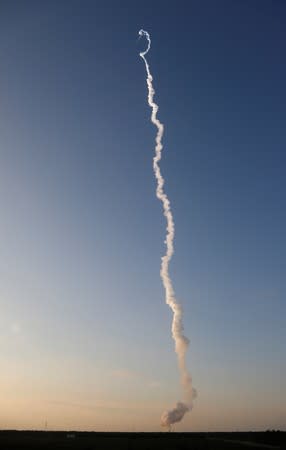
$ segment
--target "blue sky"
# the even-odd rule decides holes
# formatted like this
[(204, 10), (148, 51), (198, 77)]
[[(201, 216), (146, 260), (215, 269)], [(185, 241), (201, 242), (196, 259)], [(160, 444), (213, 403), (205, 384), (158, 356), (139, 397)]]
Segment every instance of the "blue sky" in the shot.
[(176, 223), (175, 254), (170, 267), (176, 293), (183, 306), (185, 330), (191, 341), (187, 361), (199, 394), (195, 407), (178, 429), (187, 430), (285, 428), (285, 223), (285, 107), (286, 101), (285, 25), (286, 6), (281, 1), (208, 1), (146, 2), (76, 1), (0, 1), (0, 101), (1, 303), (0, 334), (4, 368), (0, 377), (3, 390), (3, 409), (0, 417), (4, 427), (41, 428), (47, 418), (51, 428), (158, 430), (160, 413), (181, 398), (177, 369), (170, 332), (171, 313), (165, 304), (159, 273), (160, 258), (164, 250), (164, 220), (155, 193), (155, 182), (152, 170), (155, 130), (150, 122), (144, 66), (139, 56), (146, 42), (136, 40), (139, 28), (150, 31), (153, 46), (147, 57), (153, 74), (160, 119), (165, 126), (162, 168)]

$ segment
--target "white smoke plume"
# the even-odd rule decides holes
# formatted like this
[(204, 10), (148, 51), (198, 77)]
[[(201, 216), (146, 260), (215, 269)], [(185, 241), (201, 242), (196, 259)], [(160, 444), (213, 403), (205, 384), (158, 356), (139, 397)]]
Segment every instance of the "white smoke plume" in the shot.
[(157, 184), (156, 194), (163, 206), (163, 211), (167, 221), (166, 232), (166, 252), (161, 261), (161, 269), (160, 273), (165, 291), (166, 302), (172, 310), (173, 314), (172, 327), (172, 336), (175, 342), (175, 350), (177, 355), (181, 381), (184, 390), (185, 398), (185, 402), (178, 402), (174, 409), (164, 412), (161, 418), (161, 425), (170, 428), (173, 423), (178, 422), (183, 418), (186, 412), (192, 409), (192, 403), (195, 396), (195, 391), (192, 386), (192, 379), (186, 367), (186, 353), (189, 342), (188, 338), (183, 334), (182, 309), (176, 298), (169, 272), (169, 264), (174, 252), (174, 244), (175, 227), (169, 199), (164, 191), (164, 179), (161, 173), (159, 164), (163, 147), (162, 140), (164, 130), (164, 126), (157, 117), (158, 106), (154, 101), (155, 91), (153, 87), (153, 80), (148, 63), (145, 56), (149, 51), (151, 46), (150, 34), (142, 29), (139, 32), (139, 37), (145, 36), (147, 40), (147, 49), (139, 54), (144, 61), (147, 75), (148, 99), (148, 103), (151, 109), (151, 121), (157, 128), (155, 155), (153, 159), (153, 168)]

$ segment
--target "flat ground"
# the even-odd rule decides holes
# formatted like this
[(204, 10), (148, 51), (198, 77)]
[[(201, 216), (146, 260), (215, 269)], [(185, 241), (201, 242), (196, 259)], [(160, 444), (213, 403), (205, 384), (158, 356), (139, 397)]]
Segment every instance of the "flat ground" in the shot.
[(27, 449), (31, 450), (40, 449), (46, 450), (48, 449), (59, 450), (72, 449), (97, 450), (183, 450), (247, 450), (247, 448), (255, 450), (278, 449), (282, 449), (286, 448), (286, 433), (282, 432), (248, 433), (138, 433), (125, 433), (75, 432), (69, 431), (65, 432), (17, 431), (0, 431), (0, 449), (3, 450), (18, 449), (16, 450)]

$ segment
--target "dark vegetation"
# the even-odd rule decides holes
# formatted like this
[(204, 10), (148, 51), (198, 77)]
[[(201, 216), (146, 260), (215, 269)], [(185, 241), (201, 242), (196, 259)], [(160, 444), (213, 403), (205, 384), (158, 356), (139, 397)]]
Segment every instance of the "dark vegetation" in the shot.
[(279, 431), (255, 432), (211, 433), (177, 433), (173, 432), (149, 433), (127, 433), (87, 432), (63, 431), (59, 432), (43, 431), (10, 431), (0, 431), (0, 449), (7, 450), (11, 449), (16, 450), (27, 449), (31, 450), (40, 449), (51, 449), (55, 450), (66, 449), (100, 450), (188, 450), (237, 450), (251, 448), (255, 450), (271, 448), (275, 449), (286, 449), (286, 433)]

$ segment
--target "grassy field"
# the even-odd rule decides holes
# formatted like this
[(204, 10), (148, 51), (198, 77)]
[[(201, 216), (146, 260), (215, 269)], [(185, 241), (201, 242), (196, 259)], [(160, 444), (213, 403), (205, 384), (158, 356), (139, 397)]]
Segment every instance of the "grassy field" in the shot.
[(228, 450), (235, 450), (253, 448), (253, 450), (266, 449), (282, 449), (286, 448), (285, 437), (286, 433), (282, 432), (248, 433), (118, 433), (74, 432), (70, 431), (66, 432), (18, 431), (0, 431), (0, 449), (6, 450), (13, 449), (17, 450), (24, 449), (34, 450), (35, 449), (51, 449), (56, 450), (63, 449), (106, 450), (150, 450), (154, 449), (171, 450)]

